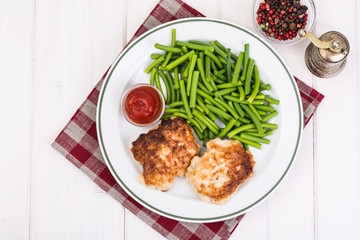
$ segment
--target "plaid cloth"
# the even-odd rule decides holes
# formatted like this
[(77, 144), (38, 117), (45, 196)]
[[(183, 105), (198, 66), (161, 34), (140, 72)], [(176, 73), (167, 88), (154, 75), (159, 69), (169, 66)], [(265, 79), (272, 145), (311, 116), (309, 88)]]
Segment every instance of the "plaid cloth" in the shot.
[[(224, 221), (209, 223), (193, 223), (181, 222), (161, 216), (149, 210), (141, 205), (129, 196), (119, 185), (113, 177), (106, 165), (100, 151), (97, 137), (95, 120), (97, 103), (101, 86), (106, 75), (106, 72), (99, 82), (65, 127), (58, 136), (52, 145), (52, 147), (61, 153), (71, 162), (88, 176), (93, 181), (105, 191), (118, 201), (126, 208), (143, 220), (146, 223), (165, 237), (169, 239), (193, 240), (198, 239), (202, 240), (209, 239), (228, 239), (236, 227), (243, 217), (243, 215)], [(205, 16), (180, 0), (161, 0), (146, 19), (135, 34), (131, 41), (148, 30), (160, 24), (180, 18), (193, 17), (202, 17)], [(320, 103), (324, 96), (301, 81), (296, 78), (297, 83), (299, 87), (303, 103), (304, 119), (305, 125), (309, 120)]]

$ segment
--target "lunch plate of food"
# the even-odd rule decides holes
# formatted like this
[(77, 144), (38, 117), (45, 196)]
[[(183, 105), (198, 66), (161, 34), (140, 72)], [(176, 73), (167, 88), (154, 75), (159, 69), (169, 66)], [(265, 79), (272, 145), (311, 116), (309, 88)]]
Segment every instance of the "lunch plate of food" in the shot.
[(301, 99), (295, 80), (283, 60), (273, 48), (256, 34), (241, 26), (225, 21), (207, 18), (187, 18), (166, 23), (149, 30), (127, 46), (115, 61), (106, 76), (100, 92), (97, 111), (97, 133), (102, 154), (109, 169), (116, 180), (127, 193), (140, 204), (154, 212), (172, 219), (189, 222), (213, 222), (232, 218), (244, 213), (266, 199), (284, 179), (296, 156), (300, 143), (303, 125), (303, 117)]

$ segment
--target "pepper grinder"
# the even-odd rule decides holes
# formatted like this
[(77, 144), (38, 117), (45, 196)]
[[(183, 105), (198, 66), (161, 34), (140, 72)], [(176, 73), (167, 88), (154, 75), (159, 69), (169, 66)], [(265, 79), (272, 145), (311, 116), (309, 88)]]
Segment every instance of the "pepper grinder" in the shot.
[(300, 29), (297, 34), (301, 38), (309, 38), (311, 42), (306, 49), (305, 54), (305, 61), (308, 68), (312, 73), (318, 77), (323, 78), (329, 78), (335, 76), (341, 72), (344, 68), (346, 64), (346, 59), (350, 49), (349, 43), (346, 37), (342, 34), (338, 32), (334, 31), (327, 32), (320, 37), (319, 39), (310, 32)]

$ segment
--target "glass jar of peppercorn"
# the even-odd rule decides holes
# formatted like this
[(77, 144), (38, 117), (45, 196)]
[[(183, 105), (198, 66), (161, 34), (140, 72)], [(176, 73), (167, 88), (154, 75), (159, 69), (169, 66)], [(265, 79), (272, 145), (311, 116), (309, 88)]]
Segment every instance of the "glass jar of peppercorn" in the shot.
[(302, 28), (308, 31), (311, 31), (314, 25), (316, 13), (315, 10), (315, 6), (313, 0), (254, 0), (253, 7), (253, 18), (254, 26), (261, 35), (271, 42), (290, 45), (298, 42), (302, 40), (301, 38), (297, 37), (297, 31)]

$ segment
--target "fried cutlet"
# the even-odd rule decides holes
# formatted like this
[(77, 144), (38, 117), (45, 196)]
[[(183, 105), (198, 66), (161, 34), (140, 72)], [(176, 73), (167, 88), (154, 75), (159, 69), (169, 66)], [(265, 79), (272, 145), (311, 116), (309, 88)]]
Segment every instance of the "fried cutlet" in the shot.
[(191, 159), (195, 156), (199, 154), (200, 148), (194, 137), (192, 128), (182, 119), (175, 117), (174, 118), (162, 120), (161, 124), (154, 129), (150, 130), (147, 134), (141, 134), (132, 144), (131, 150), (136, 161), (138, 161), (143, 167), (143, 171), (139, 181), (149, 187), (155, 189), (166, 191), (171, 187), (176, 176), (184, 176), (187, 168), (190, 164)]
[(217, 204), (223, 204), (235, 193), (243, 182), (252, 176), (254, 163), (252, 155), (249, 151), (245, 151), (241, 143), (235, 140), (221, 140), (219, 137), (208, 142), (206, 151), (202, 157), (195, 156), (192, 160), (191, 165), (187, 168), (186, 178), (187, 182), (191, 185), (201, 200)]

